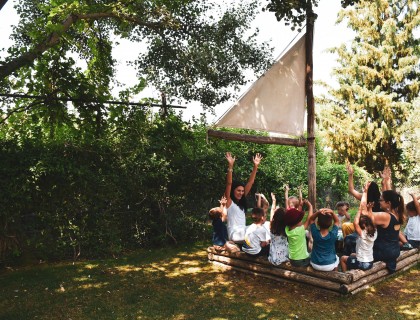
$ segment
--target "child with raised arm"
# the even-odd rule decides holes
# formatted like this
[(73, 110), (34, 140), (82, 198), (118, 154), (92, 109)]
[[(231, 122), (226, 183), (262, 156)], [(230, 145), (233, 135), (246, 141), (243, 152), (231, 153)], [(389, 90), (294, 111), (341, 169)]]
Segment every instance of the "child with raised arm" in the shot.
[(302, 206), (303, 202), (302, 193), (301, 187), (299, 187), (299, 198), (295, 196), (290, 196), (290, 198), (288, 194), (289, 190), (290, 190), (288, 185), (286, 183), (285, 188), (285, 203), (286, 211), (293, 208), (298, 210), (302, 211)]
[(359, 236), (356, 241), (356, 253), (349, 256), (343, 255), (340, 260), (340, 264), (343, 272), (352, 269), (356, 269), (367, 270), (372, 268), (374, 259), (373, 256), (373, 250), (374, 242), (377, 237), (377, 232), (372, 211), (372, 203), (368, 204), (366, 203), (367, 199), (367, 188), (369, 184), (367, 184), (364, 190), (360, 206), (358, 211), (354, 220), (354, 226), (356, 231)]
[(263, 226), (266, 220), (264, 212), (262, 208), (257, 208), (257, 207), (252, 210), (251, 216), (253, 223), (247, 228), (245, 236), (245, 242), (242, 246), (242, 251), (250, 255), (257, 256), (268, 256), (269, 252), (269, 248), (270, 236), (268, 230)]
[(213, 208), (209, 210), (209, 218), (211, 219), (213, 228), (212, 243), (215, 250), (220, 251), (236, 252), (240, 250), (234, 243), (228, 240), (227, 228), (226, 227), (225, 222), (227, 219), (226, 201), (227, 202), (226, 198), (223, 196), (219, 201), (221, 206)]
[(257, 199), (257, 206), (258, 208), (262, 208), (264, 210), (264, 214), (266, 214), (267, 216), (268, 210), (270, 206), (268, 201), (264, 195), (265, 194), (260, 193), (256, 193), (255, 195)]
[(408, 221), (406, 226), (404, 230), (404, 234), (409, 243), (412, 248), (420, 248), (420, 205), (419, 201), (418, 201), (420, 197), (417, 197), (414, 193), (410, 193), (413, 199), (414, 200), (406, 204), (406, 209), (408, 216)]
[(286, 211), (284, 216), (285, 230), (288, 239), (289, 251), (289, 260), (292, 265), (297, 267), (308, 266), (310, 262), (309, 254), (307, 249), (306, 234), (306, 229), (308, 228), (310, 217), (312, 216), (313, 212), (312, 204), (306, 200), (303, 202), (308, 206), (309, 210), (308, 216), (306, 221), (302, 224), (302, 220), (304, 216), (304, 212), (296, 209), (292, 208)]
[[(335, 243), (337, 239), (339, 220), (337, 216), (332, 209), (324, 208), (318, 211), (309, 219), (310, 229), (313, 239), (313, 246), (311, 254), (310, 264), (315, 270), (324, 271), (331, 271), (336, 270), (340, 260), (336, 254)], [(334, 224), (331, 230), (329, 229), (334, 221)], [(315, 222), (316, 218), (319, 230)]]

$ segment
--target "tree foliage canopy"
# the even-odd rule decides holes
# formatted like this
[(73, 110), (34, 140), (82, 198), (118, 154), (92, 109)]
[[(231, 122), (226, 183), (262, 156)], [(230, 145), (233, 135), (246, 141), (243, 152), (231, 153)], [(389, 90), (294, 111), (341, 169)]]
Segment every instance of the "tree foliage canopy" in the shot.
[(334, 151), (335, 158), (341, 161), (348, 159), (353, 163), (360, 160), (370, 172), (381, 169), (387, 159), (394, 166), (402, 164), (402, 143), (404, 139), (404, 125), (415, 107), (413, 103), (420, 91), (419, 47), (420, 41), (413, 31), (420, 26), (420, 8), (417, 1), (405, 1), (381, 0), (379, 1), (362, 1), (353, 7), (341, 12), (339, 22), (347, 20), (348, 26), (356, 32), (356, 36), (350, 46), (343, 45), (332, 50), (339, 55), (339, 66), (333, 71), (339, 82), (339, 88), (329, 90), (330, 97), (323, 101), (326, 107), (321, 115), (321, 121), (328, 144)]
[[(216, 2), (187, 0), (131, 1), (124, 0), (118, 1), (40, 1), (26, 0), (15, 3), (20, 20), (11, 37), (15, 43), (8, 51), (9, 56), (0, 62), (0, 77), (3, 90), (14, 89), (26, 90), (26, 77), (39, 78), (46, 73), (51, 66), (66, 71), (69, 75), (59, 74), (65, 80), (60, 85), (60, 91), (74, 86), (71, 80), (99, 89), (89, 94), (99, 98), (109, 96), (116, 65), (113, 55), (113, 48), (120, 37), (135, 43), (142, 43), (146, 48), (133, 63), (137, 68), (141, 89), (145, 78), (159, 89), (180, 98), (199, 100), (206, 106), (210, 106), (229, 98), (229, 88), (244, 84), (245, 78), (245, 70), (251, 69), (260, 72), (266, 68), (271, 50), (267, 44), (256, 43), (257, 32), (249, 33), (249, 26), (259, 8), (253, 0), (225, 8)], [(86, 62), (86, 69), (83, 73), (75, 60)]]

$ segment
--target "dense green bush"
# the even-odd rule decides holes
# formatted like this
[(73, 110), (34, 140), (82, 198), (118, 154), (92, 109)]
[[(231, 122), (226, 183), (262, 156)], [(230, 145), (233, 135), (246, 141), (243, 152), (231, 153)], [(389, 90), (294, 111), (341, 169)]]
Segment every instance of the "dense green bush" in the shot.
[[(160, 246), (171, 243), (209, 239), (210, 231), (207, 221), (207, 212), (210, 207), (218, 205), (218, 200), (224, 192), (227, 162), (224, 157), (225, 151), (231, 151), (237, 158), (233, 178), (246, 182), (252, 169), (252, 157), (257, 151), (265, 155), (249, 198), (250, 206), (255, 204), (254, 192), (275, 193), (279, 204), (283, 205), (284, 184), (288, 183), (291, 187), (291, 193), (295, 193), (299, 185), (303, 186), (304, 196), (307, 196), (307, 152), (305, 148), (253, 144), (212, 139), (206, 142), (206, 125), (204, 119), (185, 122), (172, 113), (164, 119), (137, 109), (123, 113), (100, 130), (100, 134), (82, 134), (79, 130), (68, 127), (56, 128), (53, 135), (49, 130), (47, 135), (31, 128), (37, 135), (29, 135), (27, 131), (10, 135), (12, 128), (2, 127), (0, 145), (0, 162), (1, 186), (0, 203), (1, 231), (0, 236), (2, 260), (22, 254), (36, 259), (55, 259), (102, 256), (116, 254), (139, 247)], [(326, 194), (332, 202), (344, 199), (347, 192), (347, 176), (344, 166), (330, 163), (318, 145), (318, 195), (319, 205), (325, 205)]]

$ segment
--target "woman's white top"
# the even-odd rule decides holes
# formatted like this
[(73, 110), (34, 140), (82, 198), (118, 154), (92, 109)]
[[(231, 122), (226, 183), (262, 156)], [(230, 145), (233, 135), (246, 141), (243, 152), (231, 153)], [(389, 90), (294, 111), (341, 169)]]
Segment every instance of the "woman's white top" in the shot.
[[(227, 210), (227, 224), (228, 236), (229, 240), (238, 241), (243, 240), (244, 234), (245, 236), (246, 220), (245, 213), (239, 207), (239, 206), (232, 201), (231, 205), (230, 206)], [(235, 232), (237, 235), (238, 233), (242, 235), (242, 239), (238, 239), (234, 236)]]

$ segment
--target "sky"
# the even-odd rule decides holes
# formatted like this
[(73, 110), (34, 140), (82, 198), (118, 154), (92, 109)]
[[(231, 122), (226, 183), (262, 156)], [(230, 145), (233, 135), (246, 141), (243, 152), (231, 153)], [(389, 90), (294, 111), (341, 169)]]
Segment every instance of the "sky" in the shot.
[[(336, 63), (336, 57), (332, 54), (325, 51), (329, 48), (336, 47), (349, 42), (353, 39), (353, 34), (351, 30), (347, 29), (345, 23), (336, 26), (337, 15), (341, 7), (340, 0), (319, 0), (319, 6), (313, 10), (318, 14), (318, 18), (315, 23), (313, 56), (314, 70), (314, 81), (322, 81), (334, 86), (335, 81), (331, 76), (331, 72)], [(267, 12), (260, 14), (254, 23), (260, 30), (260, 35), (261, 41), (270, 41), (274, 49), (274, 57), (277, 57), (286, 47), (296, 35), (298, 31), (292, 31), (282, 23), (277, 21), (273, 13)], [(127, 65), (127, 61), (133, 60), (137, 57), (138, 51), (133, 48), (133, 44), (126, 40), (121, 40), (119, 46), (114, 49), (114, 53), (119, 65), (117, 69), (116, 77), (119, 81), (128, 85), (135, 83), (136, 79), (136, 71)], [(18, 17), (12, 5), (17, 1), (9, 0), (0, 12), (0, 49), (7, 49), (12, 43), (9, 38), (12, 30), (11, 26), (18, 24)], [(184, 104), (188, 107), (183, 112), (185, 118), (198, 117), (202, 111), (200, 104), (194, 103)], [(215, 120), (237, 101), (233, 99), (215, 107), (216, 116), (209, 115), (208, 119)], [(152, 88), (149, 88), (143, 92), (143, 96), (152, 97), (160, 100), (160, 92)], [(314, 86), (314, 95), (322, 93), (321, 89)], [(236, 95), (239, 96), (251, 85), (247, 85)], [(0, 56), (4, 56), (4, 52), (0, 52)]]

